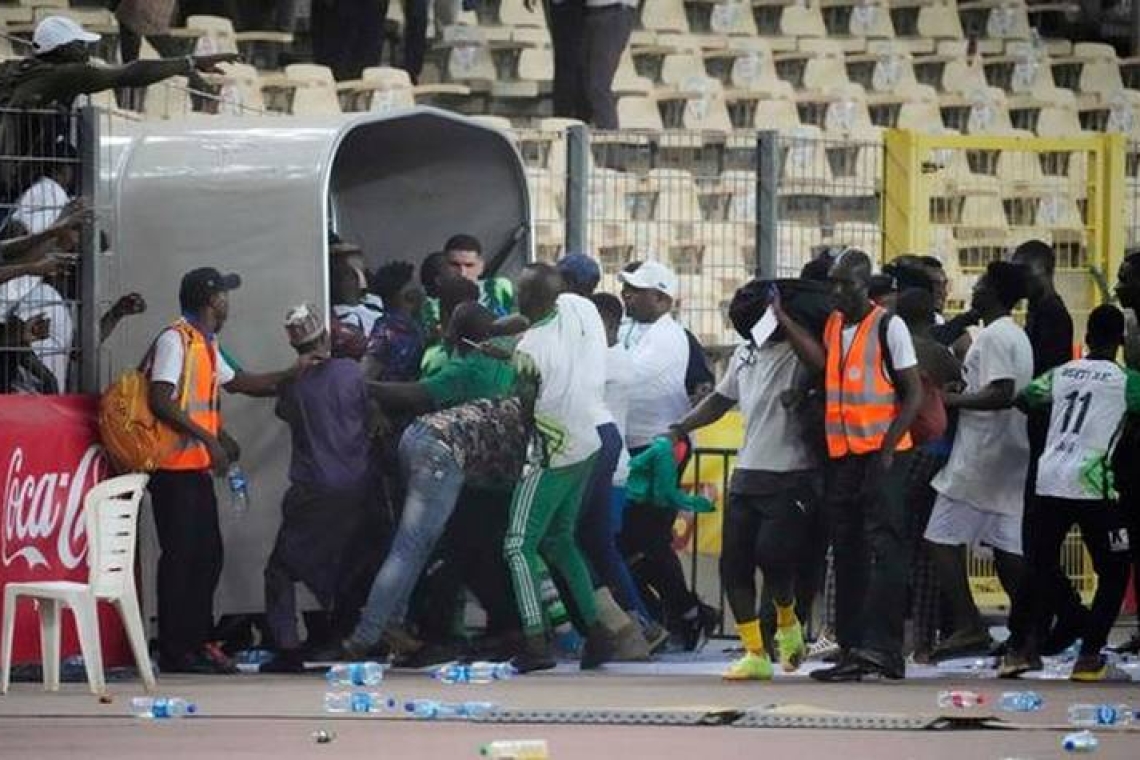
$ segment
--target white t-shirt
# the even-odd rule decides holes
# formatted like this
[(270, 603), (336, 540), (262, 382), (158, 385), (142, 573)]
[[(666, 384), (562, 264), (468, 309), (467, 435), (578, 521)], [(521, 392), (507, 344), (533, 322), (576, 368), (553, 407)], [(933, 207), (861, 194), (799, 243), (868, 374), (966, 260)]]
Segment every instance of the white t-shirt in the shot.
[[(891, 315), (887, 327), (887, 342), (893, 370), (899, 371), (917, 366), (917, 356), (909, 329), (900, 317)], [(849, 351), (860, 325), (857, 323), (843, 326), (841, 337), (844, 355)]]
[[(169, 383), (174, 386), (176, 394), (182, 374), (185, 352), (182, 338), (174, 329), (167, 329), (161, 334), (156, 343), (150, 377), (152, 381)], [(228, 363), (215, 342), (216, 366), (219, 386), (224, 386), (236, 377), (236, 372)]]
[(58, 290), (38, 276), (22, 276), (0, 284), (0, 314), (5, 315), (13, 311), (24, 322), (41, 315), (49, 319), (49, 333), (46, 338), (33, 342), (31, 346), (36, 355), (56, 379), (59, 393), (66, 393), (70, 353), (74, 339), (74, 323), (70, 308)]
[(577, 295), (563, 294), (558, 297), (554, 313), (527, 329), (517, 347), (515, 362), (521, 377), (537, 375), (538, 393), (535, 403), (535, 422), (546, 456), (539, 460), (551, 468), (566, 467), (583, 461), (600, 449), (600, 440), (596, 430), (600, 407), (604, 407), (604, 393), (606, 370), (606, 342), (604, 326), (593, 303)]
[[(606, 360), (605, 404), (624, 441), (626, 436), (627, 422), (630, 397), (634, 392), (632, 360), (627, 352), (618, 345), (607, 348)], [(623, 485), (628, 478), (629, 460), (628, 450), (623, 446), (613, 478), (614, 485)]]
[(795, 386), (800, 364), (790, 344), (766, 342), (759, 350), (751, 344), (740, 345), (731, 357), (726, 373), (716, 388), (717, 393), (738, 403), (745, 422), (744, 443), (738, 454), (736, 466), (741, 469), (774, 472), (794, 472), (812, 469), (813, 460), (795, 418), (790, 415), (780, 395)]
[(1037, 472), (1036, 491), (1039, 495), (1072, 500), (1100, 500), (1112, 497), (1113, 492), (1109, 452), (1125, 413), (1140, 411), (1140, 374), (1122, 369), (1112, 361), (1079, 359), (1058, 367), (1035, 379), (1024, 394), (1031, 404), (1051, 404), (1049, 430)]
[(619, 330), (618, 343), (631, 357), (633, 368), (632, 382), (634, 390), (630, 399), (627, 423), (627, 447), (638, 448), (649, 445), (655, 437), (667, 432), (669, 426), (682, 418), (690, 409), (685, 383), (689, 354), (689, 345), (684, 330), (668, 314), (651, 323), (624, 322)]
[(20, 222), (31, 235), (42, 232), (55, 223), (63, 209), (71, 200), (64, 188), (52, 179), (41, 177), (21, 195), (10, 218), (11, 222)]
[[(932, 485), (937, 492), (967, 503), (981, 511), (1011, 515), (1021, 515), (1024, 507), (1024, 491), (1029, 461), (1029, 445), (1025, 415), (1015, 409), (997, 411), (960, 410), (958, 425), (949, 461), (933, 480)], [(963, 370), (967, 393), (974, 393), (997, 381), (1013, 380), (1015, 393), (1020, 393), (1032, 381), (1033, 353), (1027, 335), (1009, 316), (988, 325), (980, 331), (966, 355)]]

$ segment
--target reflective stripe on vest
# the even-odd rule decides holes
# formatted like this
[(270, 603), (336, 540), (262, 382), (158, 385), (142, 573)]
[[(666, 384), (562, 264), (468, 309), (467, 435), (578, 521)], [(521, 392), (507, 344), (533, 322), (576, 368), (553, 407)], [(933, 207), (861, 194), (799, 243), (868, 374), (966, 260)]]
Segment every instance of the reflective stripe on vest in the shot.
[[(836, 311), (829, 317), (824, 333), (827, 357), (825, 427), (829, 456), (834, 459), (850, 455), (860, 455), (880, 451), (885, 437), (897, 415), (897, 397), (895, 389), (884, 369), (884, 357), (880, 339), (880, 322), (889, 317), (883, 309), (876, 307), (859, 323), (849, 349), (844, 353), (842, 332), (844, 327), (842, 314)], [(904, 434), (896, 450), (909, 450), (912, 444), (909, 434)]]
[[(213, 340), (208, 341), (204, 335), (184, 320), (180, 320), (170, 327), (179, 333), (185, 350), (184, 372), (180, 382), (181, 387), (180, 400), (182, 409), (192, 421), (215, 436), (220, 429), (219, 392), (216, 367), (216, 347)], [(210, 454), (204, 444), (190, 436), (181, 436), (174, 450), (160, 465), (160, 469), (186, 471), (210, 469)]]

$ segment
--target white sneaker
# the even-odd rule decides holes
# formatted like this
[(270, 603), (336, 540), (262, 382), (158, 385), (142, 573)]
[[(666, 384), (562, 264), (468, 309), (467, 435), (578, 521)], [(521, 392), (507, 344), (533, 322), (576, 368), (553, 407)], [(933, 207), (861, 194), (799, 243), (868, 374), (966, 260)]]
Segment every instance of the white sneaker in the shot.
[(808, 648), (808, 652), (807, 659), (812, 660), (821, 659), (838, 652), (840, 648), (838, 643), (825, 634), (821, 634)]

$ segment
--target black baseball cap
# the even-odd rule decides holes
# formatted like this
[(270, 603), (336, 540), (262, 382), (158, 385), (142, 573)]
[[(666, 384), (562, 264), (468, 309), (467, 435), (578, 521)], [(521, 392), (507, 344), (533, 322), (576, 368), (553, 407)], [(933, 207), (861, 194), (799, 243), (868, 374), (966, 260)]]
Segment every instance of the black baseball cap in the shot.
[(217, 269), (210, 267), (204, 267), (187, 272), (182, 279), (179, 292), (179, 300), (182, 308), (196, 308), (204, 305), (213, 294), (237, 289), (241, 286), (241, 277), (236, 274), (223, 274)]

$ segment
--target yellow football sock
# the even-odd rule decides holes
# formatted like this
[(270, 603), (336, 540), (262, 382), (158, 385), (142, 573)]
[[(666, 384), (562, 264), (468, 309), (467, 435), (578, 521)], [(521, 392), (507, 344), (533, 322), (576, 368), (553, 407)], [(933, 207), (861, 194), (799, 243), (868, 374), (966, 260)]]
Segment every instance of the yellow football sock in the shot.
[(763, 637), (760, 627), (759, 620), (755, 620), (745, 623), (738, 623), (736, 627), (740, 638), (745, 650), (750, 653), (755, 654), (760, 654), (764, 652)]
[(776, 604), (777, 622), (777, 628), (784, 628), (796, 625), (798, 621), (793, 604), (785, 605)]

